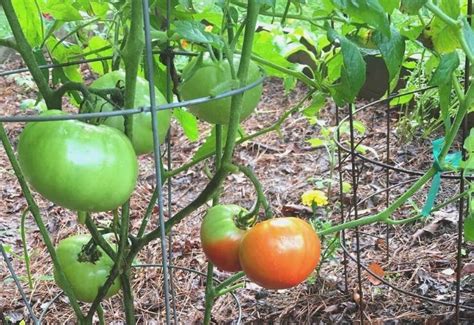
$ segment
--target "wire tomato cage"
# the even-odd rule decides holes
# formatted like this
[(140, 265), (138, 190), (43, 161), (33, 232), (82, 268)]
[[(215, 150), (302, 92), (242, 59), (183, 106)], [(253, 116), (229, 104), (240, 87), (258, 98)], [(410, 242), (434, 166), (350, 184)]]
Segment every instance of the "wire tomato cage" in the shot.
[[(401, 186), (411, 184), (424, 174), (422, 170), (403, 168), (395, 165), (391, 160), (390, 154), (392, 145), (390, 136), (392, 124), (392, 114), (397, 108), (390, 105), (391, 100), (405, 96), (425, 92), (436, 87), (425, 87), (416, 90), (394, 94), (358, 107), (354, 105), (348, 105), (345, 110), (346, 116), (341, 118), (341, 107), (336, 107), (336, 130), (334, 134), (334, 140), (338, 148), (338, 162), (341, 222), (359, 218), (358, 213), (360, 206), (377, 196), (385, 194), (385, 203), (388, 208), (390, 204), (390, 191)], [(385, 233), (385, 239), (379, 236), (363, 233), (357, 228), (351, 230), (356, 243), (351, 247), (346, 246), (347, 231), (341, 231), (341, 247), (343, 251), (344, 277), (344, 291), (349, 292), (349, 277), (348, 264), (351, 262), (355, 263), (357, 270), (357, 290), (360, 297), (359, 305), (362, 305), (364, 292), (363, 283), (363, 272), (367, 272), (371, 276), (390, 288), (404, 295), (413, 297), (425, 302), (454, 308), (454, 317), (457, 325), (462, 321), (462, 311), (474, 312), (474, 306), (466, 304), (461, 304), (461, 280), (463, 233), (462, 221), (466, 213), (464, 196), (459, 194), (454, 202), (458, 201), (458, 226), (456, 240), (456, 266), (455, 297), (454, 301), (444, 301), (413, 292), (395, 285), (375, 272), (361, 258), (361, 236), (373, 236), (386, 242), (386, 261), (390, 260), (391, 254), (390, 246), (391, 236), (390, 225), (386, 224)], [(363, 145), (365, 137), (357, 138), (354, 126), (357, 114), (370, 110), (379, 109), (385, 105), (385, 142), (384, 146), (385, 160), (374, 158), (357, 150), (358, 146)], [(357, 189), (360, 184), (360, 175), (367, 164), (379, 167), (385, 174), (385, 188), (380, 189), (373, 193), (362, 197)], [(465, 180), (474, 180), (473, 176), (463, 176), (461, 172), (451, 172), (442, 172), (440, 178), (458, 181), (459, 193), (465, 191)], [(351, 203), (344, 204), (343, 193), (342, 189), (344, 176), (343, 164), (351, 165), (348, 170), (352, 191)], [(406, 175), (411, 178), (404, 181), (399, 181), (394, 185), (390, 185), (390, 177), (393, 172)], [(349, 123), (349, 131), (348, 140), (342, 141), (340, 129), (344, 123)], [(364, 323), (365, 319), (363, 308), (359, 308), (360, 322)], [(463, 142), (467, 132), (467, 123), (463, 124)], [(467, 89), (469, 82), (466, 78), (465, 83)], [(466, 66), (466, 72), (470, 68)]]

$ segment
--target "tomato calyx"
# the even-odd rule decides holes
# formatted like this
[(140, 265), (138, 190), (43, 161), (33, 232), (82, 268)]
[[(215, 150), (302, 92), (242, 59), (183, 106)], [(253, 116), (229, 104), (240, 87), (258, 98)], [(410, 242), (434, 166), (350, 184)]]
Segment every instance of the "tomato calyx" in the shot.
[(247, 230), (253, 226), (257, 221), (258, 219), (257, 215), (251, 212), (246, 212), (245, 210), (241, 210), (236, 216), (234, 216), (233, 220), (236, 227), (242, 230)]
[(93, 239), (91, 237), (91, 239), (88, 243), (83, 246), (77, 258), (78, 262), (85, 263), (90, 263), (94, 264), (101, 258), (102, 254), (97, 248), (97, 245)]

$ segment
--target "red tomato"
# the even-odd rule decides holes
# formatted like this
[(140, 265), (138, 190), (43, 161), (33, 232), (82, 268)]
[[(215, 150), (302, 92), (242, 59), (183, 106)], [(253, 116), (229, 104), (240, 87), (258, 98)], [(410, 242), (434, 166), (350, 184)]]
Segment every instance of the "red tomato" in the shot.
[(233, 272), (241, 270), (239, 259), (239, 246), (245, 231), (239, 228), (235, 225), (234, 218), (246, 210), (236, 205), (216, 205), (207, 211), (202, 223), (200, 233), (201, 242), (204, 252), (209, 260), (220, 269), (226, 271)]
[(268, 289), (281, 289), (293, 287), (305, 280), (319, 263), (321, 250), (320, 241), (315, 231), (308, 222), (292, 217), (267, 220), (257, 224), (246, 233), (241, 241), (239, 254), (241, 267), (249, 279), (261, 286)]

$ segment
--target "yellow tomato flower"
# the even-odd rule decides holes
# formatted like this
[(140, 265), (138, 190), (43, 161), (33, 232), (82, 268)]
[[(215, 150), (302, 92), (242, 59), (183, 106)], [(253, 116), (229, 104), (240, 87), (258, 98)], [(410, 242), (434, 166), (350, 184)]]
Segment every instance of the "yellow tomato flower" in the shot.
[(317, 206), (324, 206), (328, 204), (328, 199), (324, 192), (319, 190), (311, 190), (302, 194), (301, 199), (303, 204), (310, 207), (314, 204), (313, 203)]

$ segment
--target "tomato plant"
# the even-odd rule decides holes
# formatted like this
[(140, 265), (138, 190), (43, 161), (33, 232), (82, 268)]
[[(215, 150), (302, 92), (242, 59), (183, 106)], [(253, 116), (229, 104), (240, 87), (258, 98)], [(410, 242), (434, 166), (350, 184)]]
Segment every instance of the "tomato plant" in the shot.
[[(74, 120), (62, 121), (34, 122), (28, 123), (20, 135), (18, 147), (18, 157), (21, 168), (26, 178), (33, 188), (46, 198), (57, 204), (73, 210), (95, 212), (115, 209), (126, 201), (134, 190), (137, 178), (138, 166), (137, 159), (130, 141), (122, 132), (105, 125), (97, 126)], [(48, 110), (41, 116), (52, 116), (64, 114), (61, 110)]]
[[(93, 302), (100, 288), (106, 281), (113, 266), (114, 262), (100, 247), (96, 246), (90, 252), (85, 248), (91, 239), (91, 235), (74, 235), (60, 241), (56, 248), (56, 251), (59, 263), (67, 279), (70, 283), (72, 289), (78, 300), (85, 302)], [(120, 290), (120, 282), (117, 278), (107, 292), (106, 298), (113, 296)], [(59, 280), (55, 270), (54, 274), (55, 280), (59, 287), (64, 287)]]
[(235, 219), (240, 213), (244, 213), (247, 211), (238, 205), (217, 205), (212, 207), (207, 211), (201, 224), (200, 235), (202, 247), (208, 259), (221, 270), (232, 272), (241, 270), (239, 259), (239, 247), (242, 237), (246, 232), (236, 226)]
[[(132, 143), (137, 155), (146, 154), (153, 151), (153, 138), (151, 116), (151, 112), (145, 112), (140, 114), (135, 115), (133, 121), (133, 130)], [(107, 73), (96, 80), (91, 85), (91, 87), (101, 89), (113, 88), (121, 83), (124, 84), (125, 78), (125, 73), (120, 70)], [(135, 97), (134, 108), (150, 105), (149, 84), (147, 80), (138, 76), (136, 80), (137, 83)], [(158, 124), (158, 133), (160, 144), (164, 142), (170, 124), (171, 110), (161, 110), (157, 112)], [(105, 119), (104, 124), (111, 126), (124, 132), (124, 116), (115, 116)], [(114, 109), (113, 105), (101, 98), (97, 97), (94, 104), (97, 111), (111, 111)], [(167, 104), (166, 99), (155, 86), (155, 97), (156, 105)]]
[(321, 250), (319, 237), (307, 221), (292, 217), (268, 219), (257, 224), (244, 235), (240, 247), (240, 263), (243, 270), (249, 279), (267, 289), (281, 289), (293, 287), (305, 280), (319, 263)]
[[(263, 88), (259, 86), (238, 96), (189, 107), (189, 111), (204, 121), (228, 126), (215, 126), (210, 136), (190, 162), (169, 168), (160, 179), (161, 157), (156, 162), (156, 189), (149, 206), (151, 212), (163, 184), (172, 177), (213, 156), (217, 165), (209, 182), (191, 202), (164, 221), (160, 212), (160, 227), (146, 227), (151, 213), (145, 212), (138, 236), (130, 235), (130, 210), (122, 209), (119, 222), (112, 225), (122, 235), (118, 251), (126, 324), (136, 324), (132, 288), (128, 274), (135, 257), (145, 245), (158, 238), (211, 199), (217, 200), (229, 173), (242, 172), (254, 185), (258, 197), (248, 218), (256, 216), (263, 206), (266, 216), (272, 213), (264, 189), (251, 169), (234, 161), (236, 146), (265, 133), (279, 130), (286, 118), (302, 112), (314, 125), (319, 111), (331, 100), (338, 106), (353, 105), (366, 81), (367, 71), (366, 55), (380, 56), (385, 63), (388, 76), (382, 82), (394, 89), (408, 55), (417, 57), (422, 51), (423, 78), (416, 74), (417, 85), (425, 84), (425, 79), (439, 94), (440, 118), (438, 122), (444, 129), (444, 145), (434, 157), (439, 161), (386, 209), (375, 214), (322, 229), (317, 234), (324, 236), (370, 223), (403, 224), (419, 217), (392, 220), (391, 215), (448, 165), (453, 141), (459, 138), (460, 127), (474, 100), (473, 87), (464, 90), (459, 80), (461, 62), (474, 62), (474, 36), (465, 1), (446, 0), (432, 1), (333, 0), (315, 1), (152, 1), (148, 9), (139, 1), (79, 1), (59, 6), (57, 1), (20, 1), (2, 0), (1, 5), (9, 24), (8, 34), (1, 36), (0, 43), (18, 52), (24, 60), (46, 106), (50, 109), (60, 109), (67, 94), (87, 109), (92, 95), (97, 101), (96, 112), (149, 105), (148, 84), (137, 76), (152, 65), (155, 80), (167, 81), (159, 87), (181, 92), (183, 99), (213, 96), (238, 87), (238, 80), (256, 81), (261, 75), (250, 59), (255, 60), (269, 75), (283, 79), (285, 96), (301, 81), (308, 93), (301, 103), (283, 113), (276, 122), (249, 135), (238, 128), (239, 119), (230, 117), (230, 110), (241, 113), (241, 120), (247, 118), (256, 107)], [(76, 210), (101, 211), (116, 207), (127, 198), (135, 185), (137, 169), (135, 155), (152, 151), (150, 113), (135, 116), (133, 137), (131, 143), (118, 131), (103, 125), (98, 127), (78, 122), (50, 122), (30, 123), (20, 137), (19, 159), (27, 181), (44, 196), (59, 204)], [(246, 232), (235, 227), (233, 208), (216, 208), (204, 220), (201, 231), (203, 246), (210, 260), (223, 269), (237, 269), (239, 263), (250, 279), (267, 288), (287, 288), (303, 281), (319, 262), (320, 248), (318, 237), (308, 224), (295, 218), (282, 218), (262, 222)], [(41, 225), (41, 217), (14, 156), (7, 134), (0, 122), (0, 138), (51, 256), (55, 259), (48, 232)], [(214, 284), (212, 262), (208, 267), (204, 323), (209, 324), (213, 299), (237, 288), (236, 281), (245, 275), (241, 271), (218, 284)], [(187, 134), (199, 135), (196, 118), (186, 111), (176, 110), (175, 115)], [(95, 313), (100, 317), (98, 300), (84, 316), (80, 307), (72, 298), (70, 303), (80, 324), (91, 324)], [(117, 69), (124, 69), (105, 75), (90, 87), (84, 83), (84, 70), (100, 74)], [(169, 124), (169, 112), (159, 112), (160, 142), (164, 139)], [(124, 118), (111, 116), (103, 123), (123, 131)], [(178, 73), (186, 59), (180, 55), (199, 55), (184, 70), (182, 87)], [(310, 142), (316, 146), (326, 145), (330, 149), (332, 137), (324, 135)], [(472, 216), (465, 222), (467, 239), (472, 239)], [(231, 57), (240, 55), (235, 63), (236, 77), (225, 57)], [(123, 88), (121, 99), (115, 102), (116, 87)], [(145, 26), (143, 13), (150, 15), (151, 26)], [(87, 223), (95, 240), (101, 235)], [(473, 164), (466, 164), (463, 171), (473, 173)], [(55, 63), (51, 70), (39, 67), (49, 62)], [(157, 104), (165, 103), (157, 90)], [(102, 98), (112, 98), (117, 107), (107, 102)], [(86, 67), (73, 62), (90, 61)], [(170, 279), (163, 267), (163, 281)], [(163, 212), (162, 200), (158, 199), (159, 211)], [(150, 30), (150, 39), (144, 35), (143, 30)], [(433, 44), (427, 47), (425, 37)], [(213, 61), (202, 61), (208, 55)], [(427, 205), (426, 214), (433, 210)]]
[[(184, 73), (186, 78), (180, 86), (180, 93), (184, 100), (189, 100), (202, 97), (217, 95), (233, 88), (232, 78), (230, 69), (230, 65), (227, 60), (221, 61), (200, 61), (196, 59), (191, 61), (184, 71), (188, 71), (188, 76)], [(231, 103), (231, 97), (221, 99), (195, 105), (189, 107), (189, 111), (197, 117), (204, 121), (214, 124), (228, 124), (229, 120)], [(262, 85), (258, 85), (244, 93), (241, 117), (241, 121), (247, 118), (255, 109), (260, 99), (262, 92)], [(248, 77), (248, 83), (254, 82), (261, 78), (261, 74), (257, 65), (250, 61)], [(238, 65), (238, 61), (234, 61), (234, 66), (237, 71)]]

